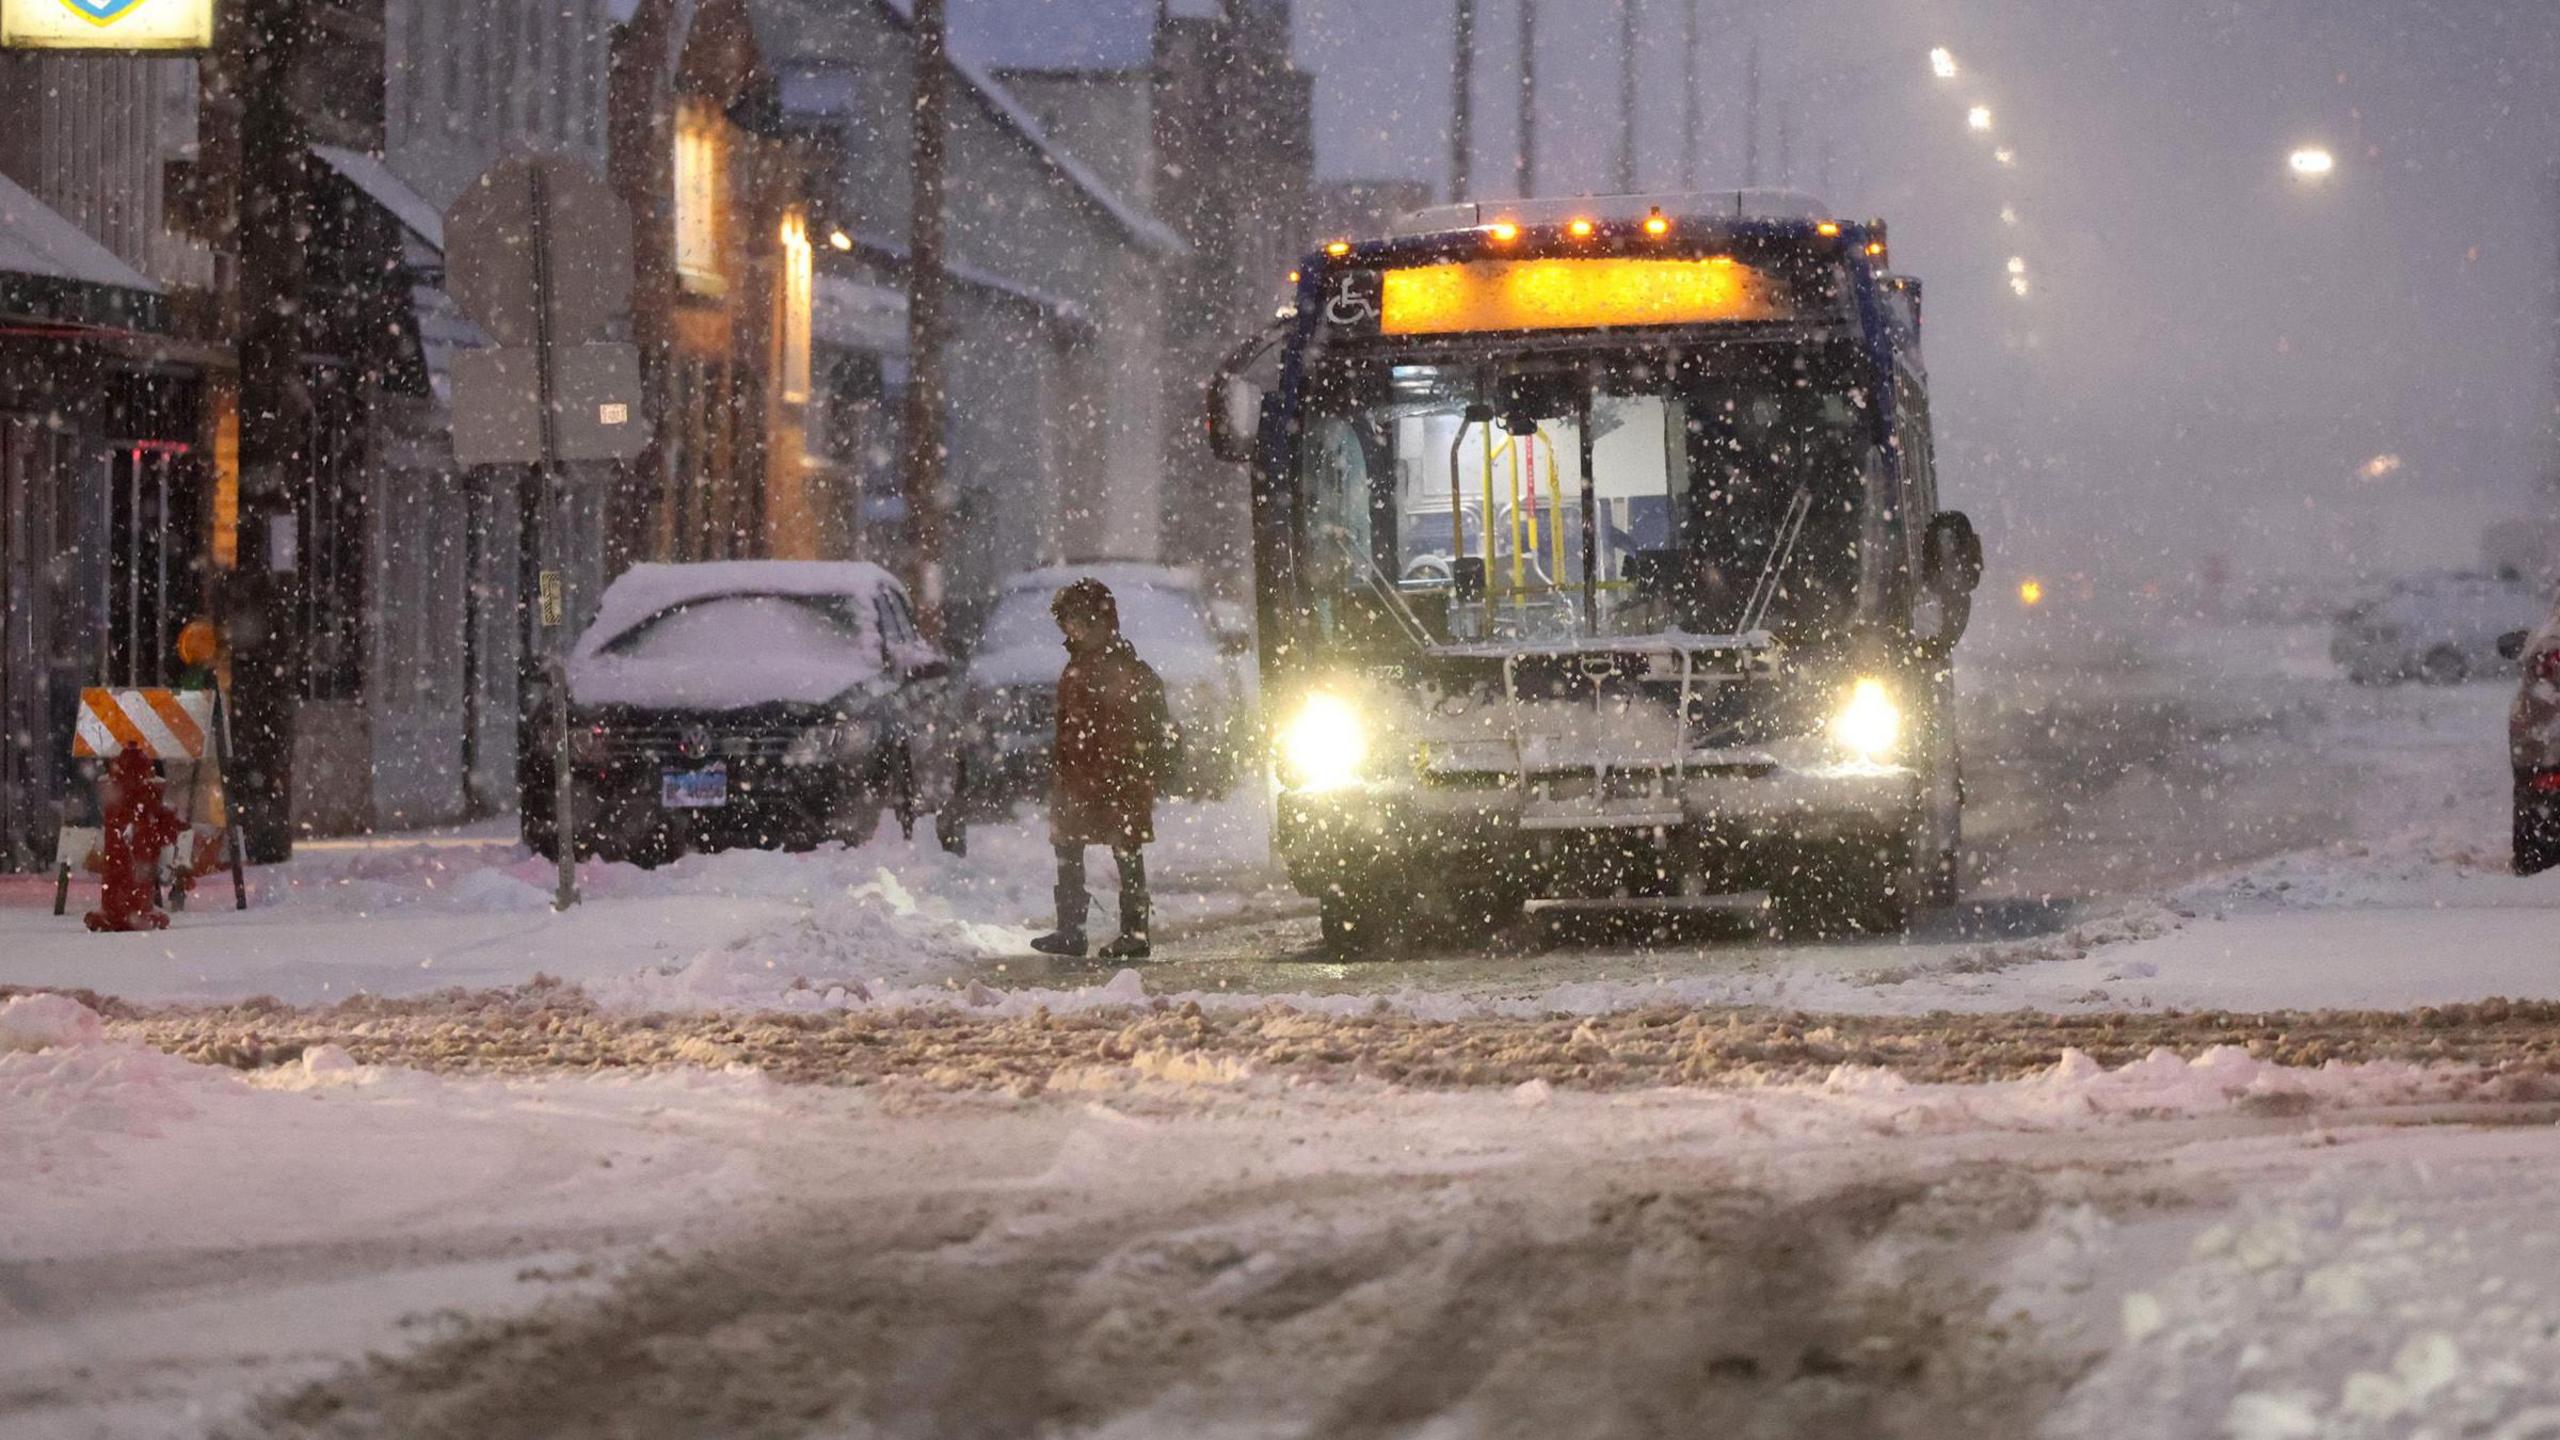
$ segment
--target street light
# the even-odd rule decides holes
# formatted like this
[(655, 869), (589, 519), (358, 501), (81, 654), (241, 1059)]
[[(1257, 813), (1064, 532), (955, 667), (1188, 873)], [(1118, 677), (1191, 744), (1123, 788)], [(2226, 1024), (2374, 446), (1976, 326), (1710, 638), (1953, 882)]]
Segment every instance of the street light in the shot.
[(1991, 130), (1993, 122), (1993, 113), (1990, 107), (1984, 104), (1976, 104), (1970, 108), (1967, 117), (1967, 124), (1972, 131), (1986, 133)]
[(1933, 72), (1938, 79), (1949, 80), (1956, 78), (1959, 72), (1957, 64), (1950, 50), (1945, 47), (1935, 47), (1929, 53), (1929, 59)]
[(2335, 157), (2327, 148), (2318, 146), (2306, 146), (2293, 151), (2289, 158), (2289, 166), (2294, 175), (2305, 181), (2318, 181), (2330, 175), (2336, 167)]

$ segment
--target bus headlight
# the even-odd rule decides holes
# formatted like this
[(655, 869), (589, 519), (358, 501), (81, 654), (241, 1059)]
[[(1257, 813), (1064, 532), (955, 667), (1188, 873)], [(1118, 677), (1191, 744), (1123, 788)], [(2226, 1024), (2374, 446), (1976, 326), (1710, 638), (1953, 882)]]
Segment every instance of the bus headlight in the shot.
[(1903, 712), (1884, 681), (1870, 677), (1857, 679), (1846, 702), (1830, 721), (1830, 736), (1849, 756), (1871, 765), (1891, 759), (1902, 738)]
[(1369, 748), (1366, 727), (1355, 708), (1341, 697), (1320, 692), (1307, 697), (1275, 734), (1275, 756), (1282, 785), (1295, 791), (1319, 792), (1343, 789), (1359, 783)]

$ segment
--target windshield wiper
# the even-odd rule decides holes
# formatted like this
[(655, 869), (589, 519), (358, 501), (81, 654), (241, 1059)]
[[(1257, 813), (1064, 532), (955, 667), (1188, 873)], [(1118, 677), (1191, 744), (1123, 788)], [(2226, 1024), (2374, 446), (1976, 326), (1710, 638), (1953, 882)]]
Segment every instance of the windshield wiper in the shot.
[(1411, 643), (1419, 648), (1428, 649), (1432, 643), (1427, 629), (1405, 602), (1401, 593), (1378, 565), (1373, 555), (1365, 554), (1355, 545), (1347, 531), (1331, 528), (1331, 536), (1337, 545), (1361, 572), (1369, 590), (1378, 597)]
[(1774, 602), (1782, 575), (1808, 517), (1812, 504), (1810, 486), (1799, 486), (1791, 498), (1767, 562), (1744, 608), (1737, 634), (1748, 635), (1760, 629), (1768, 609)]

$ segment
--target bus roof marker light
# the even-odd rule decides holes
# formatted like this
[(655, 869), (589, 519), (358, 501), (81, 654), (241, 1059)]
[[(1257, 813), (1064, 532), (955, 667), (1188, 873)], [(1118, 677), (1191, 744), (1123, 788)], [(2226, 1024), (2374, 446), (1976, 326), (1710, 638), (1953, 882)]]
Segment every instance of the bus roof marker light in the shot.
[(1348, 240), (1335, 240), (1325, 245), (1325, 253), (1334, 258), (1341, 258), (1348, 255), (1353, 247)]
[(1837, 221), (1824, 221), (1818, 223), (1816, 227), (1816, 233), (1825, 238), (1833, 238), (1841, 235), (1841, 227)]
[(1595, 224), (1591, 219), (1584, 217), (1576, 217), (1568, 222), (1567, 231), (1574, 239), (1589, 239), (1595, 232)]
[(1488, 236), (1496, 242), (1507, 244), (1516, 240), (1521, 232), (1518, 225), (1508, 221), (1500, 221), (1487, 227)]
[(1659, 238), (1667, 235), (1671, 228), (1670, 222), (1658, 208), (1654, 208), (1648, 215), (1643, 224), (1643, 229), (1648, 236)]

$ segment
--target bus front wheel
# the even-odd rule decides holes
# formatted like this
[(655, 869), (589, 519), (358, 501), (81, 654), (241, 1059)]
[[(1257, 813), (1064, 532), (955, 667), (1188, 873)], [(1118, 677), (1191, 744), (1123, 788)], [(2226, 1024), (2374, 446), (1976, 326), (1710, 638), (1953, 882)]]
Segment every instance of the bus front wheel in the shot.
[(1341, 956), (1373, 952), (1387, 942), (1396, 923), (1398, 908), (1377, 886), (1348, 882), (1329, 884), (1319, 898), (1321, 937), (1325, 949)]
[(1906, 833), (1839, 843), (1799, 857), (1790, 870), (1770, 884), (1774, 916), (1781, 933), (1787, 937), (1849, 933), (1898, 934), (1908, 930), (1921, 901), (1924, 883), (1915, 866), (1913, 835)]

